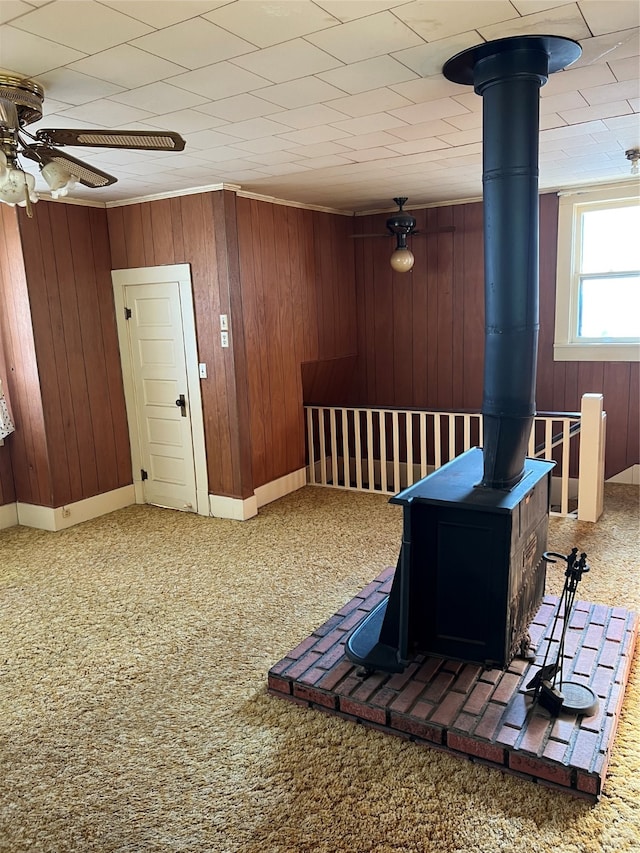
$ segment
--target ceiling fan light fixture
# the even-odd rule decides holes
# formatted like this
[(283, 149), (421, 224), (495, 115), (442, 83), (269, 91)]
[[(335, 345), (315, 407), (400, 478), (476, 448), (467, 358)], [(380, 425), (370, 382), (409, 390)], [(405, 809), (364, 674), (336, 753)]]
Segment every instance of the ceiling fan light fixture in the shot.
[(406, 247), (399, 247), (392, 253), (390, 260), (390, 265), (395, 272), (402, 273), (408, 272), (413, 268), (415, 260), (413, 253)]
[(38, 196), (35, 190), (35, 179), (33, 175), (20, 169), (9, 166), (4, 173), (4, 177), (0, 178), (0, 201), (11, 206), (17, 205), (21, 207), (26, 207), (28, 215), (31, 216), (30, 205), (38, 201)]
[(53, 160), (46, 163), (41, 169), (41, 173), (46, 182), (51, 190), (51, 196), (55, 199), (65, 196), (71, 191), (78, 181), (78, 177), (72, 174), (59, 163)]

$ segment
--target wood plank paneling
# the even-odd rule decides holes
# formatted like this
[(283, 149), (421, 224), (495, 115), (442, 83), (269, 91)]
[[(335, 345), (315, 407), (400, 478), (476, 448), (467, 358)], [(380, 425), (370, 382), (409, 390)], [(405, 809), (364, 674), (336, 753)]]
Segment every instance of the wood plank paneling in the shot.
[[(358, 359), (353, 384), (354, 404), (445, 409), (480, 409), (482, 398), (484, 348), (484, 315), (482, 203), (472, 203), (411, 212), (429, 228), (454, 224), (455, 233), (426, 238), (424, 255), (417, 247), (417, 238), (412, 242), (417, 261), (411, 274), (391, 276), (388, 267), (389, 248), (383, 240), (363, 239), (355, 249), (356, 269)], [(590, 392), (603, 392), (608, 418), (607, 477), (638, 462), (638, 364), (553, 361), (558, 198), (552, 193), (540, 197), (540, 324), (536, 396), (538, 410), (579, 411), (581, 395)], [(359, 233), (384, 232), (385, 214), (357, 219)], [(406, 288), (412, 292), (412, 310), (407, 311)]]
[(110, 274), (110, 257), (105, 212), (90, 208), (43, 203), (34, 208), (33, 220), (20, 214), (20, 230), (41, 399), (51, 480), (48, 495), (40, 495), (40, 505), (60, 506), (119, 488), (131, 482), (131, 469), (124, 415), (124, 400), (115, 326)]
[(6, 368), (6, 392), (11, 402), (16, 431), (6, 445), (9, 449), (13, 474), (15, 499), (22, 502), (50, 506), (52, 490), (42, 402), (29, 302), (29, 297), (16, 209), (0, 205), (0, 337), (3, 345)]
[[(352, 228), (351, 218), (277, 205), (239, 197), (237, 201), (240, 273), (247, 367), (253, 474), (255, 486), (261, 485), (302, 467), (305, 460), (305, 445), (301, 364), (308, 361), (306, 376), (318, 374), (313, 363), (354, 355), (356, 350), (355, 293), (353, 273), (353, 248), (349, 238)], [(336, 390), (344, 386), (342, 374), (332, 372)], [(350, 371), (353, 360), (338, 361), (338, 370)], [(325, 389), (326, 383), (310, 383), (308, 388)]]

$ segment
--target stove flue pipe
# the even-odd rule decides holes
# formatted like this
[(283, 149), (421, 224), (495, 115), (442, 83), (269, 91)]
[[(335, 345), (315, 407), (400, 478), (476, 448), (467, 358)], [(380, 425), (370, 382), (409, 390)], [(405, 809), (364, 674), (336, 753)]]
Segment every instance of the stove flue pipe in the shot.
[(534, 417), (538, 331), (539, 209), (538, 190), (539, 90), (550, 74), (567, 66), (580, 56), (581, 48), (576, 41), (557, 36), (516, 36), (482, 44), (456, 55), (444, 65), (443, 74), (451, 81), (474, 86), (475, 92), (483, 97), (483, 193), (485, 292), (485, 333), (483, 413), (483, 487), (510, 490), (523, 478), (528, 441)]

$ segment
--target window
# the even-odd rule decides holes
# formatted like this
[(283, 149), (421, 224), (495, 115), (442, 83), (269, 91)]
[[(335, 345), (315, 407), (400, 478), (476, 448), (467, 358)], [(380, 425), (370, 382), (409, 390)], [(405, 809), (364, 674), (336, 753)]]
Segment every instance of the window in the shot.
[(563, 196), (560, 201), (558, 229), (558, 255), (556, 293), (555, 360), (579, 360), (640, 361), (640, 200), (638, 196), (638, 185), (620, 185), (592, 191), (579, 191)]

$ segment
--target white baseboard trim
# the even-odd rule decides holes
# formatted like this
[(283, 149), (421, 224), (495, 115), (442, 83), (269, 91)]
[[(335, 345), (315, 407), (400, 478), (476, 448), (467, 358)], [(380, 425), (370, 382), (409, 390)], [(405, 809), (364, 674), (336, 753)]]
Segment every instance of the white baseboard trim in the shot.
[(256, 499), (254, 495), (246, 499), (235, 498), (209, 494), (210, 515), (214, 517), (228, 519), (244, 521), (257, 515), (258, 509)]
[(261, 507), (286, 495), (301, 488), (307, 484), (307, 473), (306, 468), (301, 468), (255, 489), (255, 496), (257, 500), (257, 506)]
[(607, 480), (606, 482), (615, 483), (619, 483), (635, 485), (640, 485), (640, 464), (636, 464), (632, 466)]
[(90, 520), (135, 503), (135, 492), (132, 484), (109, 492), (100, 494), (74, 503), (54, 508), (17, 502), (17, 523), (21, 525), (51, 531), (60, 531), (85, 521)]
[(0, 506), (0, 529), (4, 529), (18, 525), (17, 503), (12, 503)]

